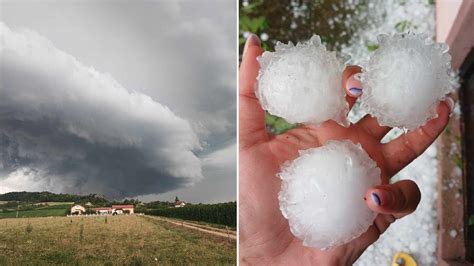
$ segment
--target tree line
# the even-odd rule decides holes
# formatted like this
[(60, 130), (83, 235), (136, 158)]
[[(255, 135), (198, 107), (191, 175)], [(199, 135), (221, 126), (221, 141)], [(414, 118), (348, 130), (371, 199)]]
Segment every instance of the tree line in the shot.
[(185, 207), (177, 208), (164, 208), (151, 210), (147, 210), (144, 214), (159, 216), (189, 220), (199, 221), (236, 227), (237, 215), (236, 202), (226, 202), (228, 203), (208, 204), (204, 204), (186, 205)]

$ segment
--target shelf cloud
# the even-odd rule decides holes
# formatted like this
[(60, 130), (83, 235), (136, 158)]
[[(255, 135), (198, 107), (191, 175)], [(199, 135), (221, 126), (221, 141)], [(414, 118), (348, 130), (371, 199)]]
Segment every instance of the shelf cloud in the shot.
[(191, 185), (203, 178), (201, 161), (196, 154), (202, 149), (196, 126), (177, 115), (167, 107), (142, 92), (128, 90), (109, 74), (100, 72), (79, 62), (75, 57), (57, 48), (46, 38), (31, 30), (12, 30), (5, 24), (0, 22), (0, 186), (0, 190), (19, 188), (26, 190), (43, 189), (61, 192), (86, 193), (98, 193), (113, 198), (119, 198), (166, 192)]

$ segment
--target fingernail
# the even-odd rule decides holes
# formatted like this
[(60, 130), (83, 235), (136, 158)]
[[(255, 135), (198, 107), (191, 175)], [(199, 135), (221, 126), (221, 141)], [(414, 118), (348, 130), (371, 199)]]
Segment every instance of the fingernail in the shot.
[(350, 88), (349, 91), (351, 95), (351, 96), (356, 97), (360, 96), (362, 92), (362, 90), (358, 88)]
[(244, 58), (248, 50), (248, 47), (252, 45), (256, 46), (260, 46), (260, 41), (258, 37), (255, 34), (251, 33), (250, 33), (246, 41), (243, 52), (242, 57), (243, 58)]
[(454, 104), (455, 106), (454, 100), (452, 98), (448, 96), (445, 100), (450, 110), (450, 113), (452, 113), (454, 109)]
[(382, 205), (381, 204), (380, 197), (374, 192), (371, 193), (371, 198), (373, 202), (374, 203), (378, 206)]
[(362, 93), (362, 85), (360, 81), (360, 80), (355, 77), (358, 74), (353, 74), (347, 79), (346, 84), (346, 89), (349, 95), (350, 96), (355, 98), (359, 97)]

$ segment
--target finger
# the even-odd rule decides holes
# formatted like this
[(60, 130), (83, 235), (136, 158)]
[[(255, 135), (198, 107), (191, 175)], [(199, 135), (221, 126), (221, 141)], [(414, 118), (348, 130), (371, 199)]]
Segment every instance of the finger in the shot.
[(372, 115), (367, 114), (361, 119), (356, 123), (356, 125), (372, 136), (380, 141), (392, 128), (387, 126), (380, 126), (376, 118), (371, 116)]
[(427, 122), (425, 125), (407, 133), (402, 135), (389, 143), (383, 144), (382, 148), (387, 165), (387, 169), (391, 177), (398, 172), (426, 150), (442, 131), (446, 126), (449, 120), (449, 115), (453, 108), (454, 104), (453, 100), (448, 96), (446, 100), (438, 105), (438, 117)]
[(347, 101), (349, 105), (349, 109), (351, 109), (354, 104), (359, 96), (362, 94), (362, 85), (360, 81), (354, 77), (354, 75), (361, 72), (361, 67), (357, 66), (347, 66), (344, 71), (342, 75), (342, 85), (343, 87), (346, 92), (346, 101)]
[(261, 107), (259, 102), (255, 95), (255, 90), (256, 80), (259, 69), (259, 64), (257, 61), (257, 57), (261, 55), (263, 51), (260, 46), (260, 42), (257, 36), (252, 33), (247, 40), (244, 50), (242, 63), (240, 65), (239, 80), (239, 147), (241, 150), (249, 147), (269, 137), (265, 129), (265, 115), (264, 111)]
[(369, 208), (376, 212), (384, 214), (391, 214), (396, 218), (400, 218), (414, 211), (421, 199), (421, 193), (416, 183), (411, 180), (402, 180), (392, 184), (386, 184), (375, 187), (368, 190), (365, 195), (366, 201)]
[(240, 67), (239, 78), (239, 90), (240, 95), (244, 95), (250, 97), (255, 98), (255, 85), (258, 74), (260, 67), (256, 57), (260, 56), (263, 52), (263, 50), (260, 46), (260, 41), (255, 34), (250, 34), (245, 44), (243, 53), (242, 60)]

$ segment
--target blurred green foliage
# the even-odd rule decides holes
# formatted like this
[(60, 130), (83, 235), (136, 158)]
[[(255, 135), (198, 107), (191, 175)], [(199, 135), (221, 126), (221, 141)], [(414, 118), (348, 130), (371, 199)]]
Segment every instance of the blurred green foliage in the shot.
[[(261, 2), (256, 2), (256, 3), (245, 5), (247, 6), (241, 6), (239, 12), (239, 32), (240, 30), (239, 39), (239, 45), (242, 50), (245, 43), (246, 39), (245, 33), (253, 33), (259, 36), (264, 33), (268, 26), (268, 22), (265, 16), (258, 15), (257, 9), (261, 4)], [(270, 46), (265, 40), (263, 41), (261, 40), (263, 50), (269, 50)]]

